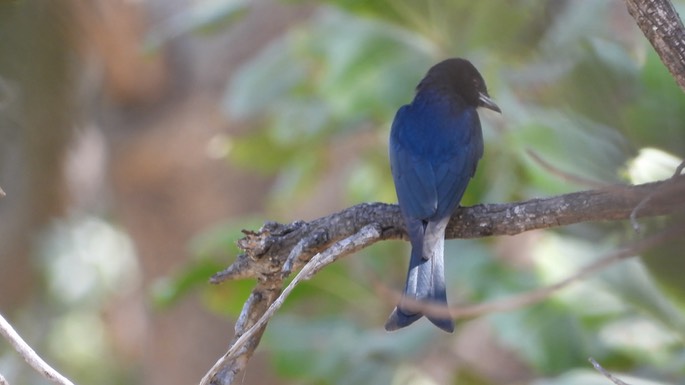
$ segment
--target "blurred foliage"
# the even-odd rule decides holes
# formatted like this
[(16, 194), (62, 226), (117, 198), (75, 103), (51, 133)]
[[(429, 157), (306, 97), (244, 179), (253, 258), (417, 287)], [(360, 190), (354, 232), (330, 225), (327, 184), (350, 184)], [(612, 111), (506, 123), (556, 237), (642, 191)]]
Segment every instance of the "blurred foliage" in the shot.
[[(414, 87), (431, 64), (450, 56), (468, 57), (479, 67), (504, 115), (481, 112), (487, 151), (462, 203), (467, 204), (519, 200), (589, 188), (560, 176), (568, 173), (599, 182), (636, 182), (668, 176), (685, 155), (685, 98), (650, 46), (627, 16), (622, 1), (449, 1), (381, 1), (329, 0), (307, 20), (292, 27), (242, 67), (226, 88), (223, 105), (228, 116), (253, 122), (256, 128), (245, 135), (222, 138), (230, 162), (275, 177), (267, 218), (273, 215), (296, 219), (289, 209), (309, 200), (318, 183), (334, 168), (346, 195), (344, 204), (395, 200), (386, 155), (387, 135), (395, 110), (412, 99)], [(681, 383), (685, 379), (684, 314), (685, 286), (674, 264), (685, 248), (680, 241), (646, 253), (651, 276), (639, 260), (623, 263), (575, 285), (539, 305), (487, 317), (499, 346), (514, 353), (524, 364), (535, 384), (609, 383), (592, 371), (587, 359), (592, 356), (608, 368), (655, 380), (651, 382), (625, 377), (631, 383)], [(300, 286), (272, 322), (264, 340), (277, 371), (301, 384), (432, 383), (419, 361), (428, 353), (461, 336), (447, 337), (424, 323), (387, 335), (380, 326), (393, 305), (385, 302), (373, 287), (380, 282), (399, 288), (404, 279), (406, 244), (388, 242), (374, 246), (323, 271), (312, 280)], [(630, 240), (639, 239), (628, 224), (585, 224), (535, 234), (535, 241), (517, 252), (528, 261), (527, 268), (516, 267), (498, 247), (498, 240), (456, 241), (447, 244), (450, 298), (462, 303), (489, 301), (559, 281)], [(166, 303), (204, 279), (211, 265), (225, 264), (228, 234), (237, 234), (236, 229), (222, 228), (205, 234), (195, 242), (197, 265), (159, 289), (160, 301)], [(252, 283), (237, 282), (207, 291), (211, 308), (237, 315)], [(483, 373), (470, 373), (454, 362), (442, 369), (473, 383), (492, 384)], [(552, 173), (529, 155), (529, 150), (559, 171)], [(351, 144), (342, 164), (337, 148)], [(643, 234), (659, 230), (649, 221)]]
[(181, 12), (177, 13), (166, 20), (157, 24), (148, 32), (146, 40), (144, 43), (146, 50), (153, 51), (157, 50), (164, 44), (177, 37), (189, 32), (199, 32), (210, 33), (230, 26), (237, 21), (248, 11), (249, 1), (245, 0), (232, 0), (230, 1), (207, 1), (191, 2), (188, 7), (184, 7)]
[(35, 339), (37, 346), (41, 341), (35, 336), (41, 336), (46, 346), (44, 351), (56, 359), (61, 369), (82, 380), (105, 384), (125, 383), (138, 374), (140, 367), (134, 363), (107, 359), (116, 356), (116, 347), (108, 337), (108, 320), (101, 316), (102, 304), (112, 297), (125, 297), (135, 291), (140, 279), (140, 271), (132, 242), (124, 232), (103, 220), (81, 214), (72, 213), (66, 218), (54, 222), (39, 238), (36, 253), (36, 264), (41, 267), (50, 297), (39, 312), (43, 317), (21, 320), (22, 331)]
[[(266, 333), (264, 342), (269, 345), (274, 353), (274, 363), (281, 373), (290, 377), (307, 379), (318, 384), (321, 378), (338, 378), (341, 384), (354, 384), (389, 383), (394, 373), (391, 363), (412, 358), (413, 352), (409, 349), (398, 349), (398, 346), (420, 346), (430, 333), (428, 329), (417, 328), (401, 335), (394, 340), (388, 339), (385, 331), (379, 328), (360, 328), (344, 318), (327, 316), (316, 319), (286, 315), (273, 322)], [(303, 366), (303, 362), (310, 363)]]

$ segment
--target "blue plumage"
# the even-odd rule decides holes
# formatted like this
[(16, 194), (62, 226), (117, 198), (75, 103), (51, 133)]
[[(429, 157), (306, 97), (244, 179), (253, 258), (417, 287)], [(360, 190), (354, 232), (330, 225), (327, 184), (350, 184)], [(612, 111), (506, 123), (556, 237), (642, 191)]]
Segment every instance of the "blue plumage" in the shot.
[[(386, 325), (386, 330), (394, 330), (409, 325), (424, 315), (437, 326), (446, 331), (453, 332), (455, 322), (446, 314), (447, 304), (444, 277), (444, 232), (450, 217), (458, 205), (483, 153), (483, 141), (480, 122), (475, 108), (482, 106), (499, 112), (499, 108), (490, 100), (482, 77), (471, 63), (463, 59), (448, 59), (432, 67), (419, 85), (414, 100), (398, 110), (391, 128), (389, 151), (391, 168), (399, 203), (405, 222), (412, 247), (409, 269), (403, 299), (391, 315)], [(418, 303), (425, 303), (443, 306), (445, 311), (428, 311)]]

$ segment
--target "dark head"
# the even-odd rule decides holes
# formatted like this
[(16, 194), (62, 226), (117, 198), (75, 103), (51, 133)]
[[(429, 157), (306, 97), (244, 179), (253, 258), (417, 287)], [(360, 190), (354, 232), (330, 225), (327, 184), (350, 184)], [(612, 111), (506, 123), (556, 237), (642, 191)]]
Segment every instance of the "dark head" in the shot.
[(417, 87), (417, 92), (429, 88), (441, 88), (457, 94), (469, 105), (476, 107), (484, 107), (501, 113), (500, 109), (489, 97), (485, 83), (481, 75), (472, 63), (467, 60), (459, 58), (452, 58), (443, 61), (431, 67), (427, 74)]

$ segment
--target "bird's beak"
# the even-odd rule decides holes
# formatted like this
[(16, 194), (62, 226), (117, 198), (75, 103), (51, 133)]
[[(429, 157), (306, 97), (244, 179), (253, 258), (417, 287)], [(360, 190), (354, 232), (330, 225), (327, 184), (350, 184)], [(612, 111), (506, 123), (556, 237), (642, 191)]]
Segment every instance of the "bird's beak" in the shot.
[(499, 113), (501, 113), (501, 109), (499, 107), (489, 96), (483, 93), (479, 93), (479, 98), (480, 106), (490, 109)]

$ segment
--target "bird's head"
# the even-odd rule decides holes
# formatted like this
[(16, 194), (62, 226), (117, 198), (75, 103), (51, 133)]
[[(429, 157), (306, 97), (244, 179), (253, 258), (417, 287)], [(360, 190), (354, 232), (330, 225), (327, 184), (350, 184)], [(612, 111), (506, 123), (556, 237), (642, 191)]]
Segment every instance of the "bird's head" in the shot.
[(417, 87), (417, 91), (428, 88), (441, 88), (458, 95), (468, 104), (475, 107), (483, 107), (501, 113), (501, 110), (493, 100), (489, 97), (485, 83), (481, 75), (472, 63), (465, 59), (457, 58), (452, 58), (443, 61), (431, 67), (427, 74)]

